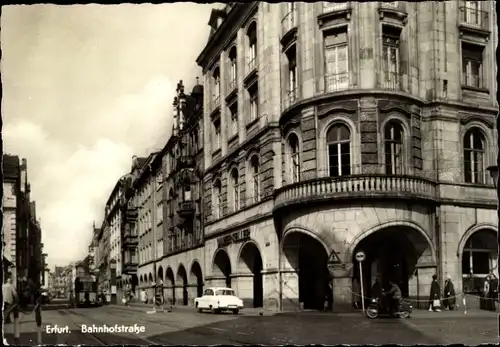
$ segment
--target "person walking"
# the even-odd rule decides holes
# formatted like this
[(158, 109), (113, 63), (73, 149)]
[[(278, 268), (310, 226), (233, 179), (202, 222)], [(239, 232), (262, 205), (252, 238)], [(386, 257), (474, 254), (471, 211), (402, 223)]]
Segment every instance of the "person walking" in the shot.
[(447, 276), (445, 281), (444, 294), (444, 299), (443, 303), (444, 308), (450, 310), (454, 310), (455, 308), (456, 300), (455, 295), (456, 295), (453, 283), (452, 284), (451, 277)]
[(357, 278), (354, 278), (352, 282), (352, 300), (354, 308), (359, 309), (361, 306), (361, 290), (359, 282)]
[(439, 284), (437, 280), (437, 275), (433, 275), (432, 278), (431, 288), (429, 300), (429, 311), (432, 312), (430, 311), (440, 312), (441, 305), (440, 300), (440, 288)]
[(2, 290), (4, 303), (4, 324), (10, 324), (11, 322), (10, 316), (13, 311), (18, 303), (19, 299), (17, 292), (13, 283), (12, 282), (12, 275), (9, 271), (6, 276), (5, 281), (3, 284)]
[(492, 310), (492, 306), (491, 303), (492, 301), (490, 296), (491, 294), (491, 278), (489, 274), (488, 276), (486, 276), (483, 286), (483, 295), (484, 305), (484, 309), (488, 310)]

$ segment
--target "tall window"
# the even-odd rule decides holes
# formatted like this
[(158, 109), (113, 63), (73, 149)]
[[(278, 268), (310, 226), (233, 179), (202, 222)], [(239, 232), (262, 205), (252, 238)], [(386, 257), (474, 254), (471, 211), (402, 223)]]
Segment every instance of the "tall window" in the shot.
[(229, 52), (229, 60), (230, 64), (229, 73), (229, 82), (228, 84), (229, 88), (228, 88), (230, 93), (235, 87), (236, 89), (237, 73), (237, 51), (235, 46), (233, 46)]
[(233, 211), (237, 211), (239, 209), (240, 199), (240, 195), (239, 178), (238, 171), (236, 168), (231, 171), (231, 194)]
[(497, 268), (498, 260), (498, 245), (496, 232), (489, 230), (480, 230), (475, 233), (467, 240), (462, 253), (462, 268), (463, 286), (464, 292), (472, 292), (477, 291), (478, 288), (482, 288), (484, 283), (484, 278), (491, 273)]
[(483, 76), (482, 72), (483, 52), (483, 48), (479, 46), (465, 43), (463, 41), (462, 46), (462, 84), (465, 86), (479, 88), (483, 87)]
[(216, 150), (220, 148), (221, 144), (221, 130), (220, 125), (221, 127), (220, 118), (218, 118), (213, 121), (213, 125), (212, 140), (213, 150)]
[(213, 196), (212, 211), (215, 218), (221, 218), (223, 214), (222, 211), (222, 191), (221, 182), (218, 180), (216, 180), (213, 186)]
[(329, 175), (332, 177), (336, 177), (351, 174), (351, 158), (350, 156), (351, 134), (347, 126), (343, 124), (336, 124), (330, 128), (327, 134), (327, 139), (329, 162)]
[(249, 115), (250, 119), (249, 121), (251, 122), (257, 119), (258, 117), (258, 87), (257, 83), (254, 83), (248, 90), (250, 105), (250, 111)]
[(479, 129), (475, 128), (470, 130), (465, 134), (464, 143), (464, 165), (465, 181), (469, 183), (477, 183), (481, 184), (485, 183), (485, 139), (482, 133)]
[(297, 94), (298, 85), (297, 76), (297, 68), (296, 49), (296, 45), (292, 45), (285, 53), (288, 61), (288, 85), (287, 98), (291, 104), (296, 100)]
[(220, 71), (218, 67), (216, 68), (215, 69), (213, 74), (214, 88), (213, 93), (214, 107), (216, 107), (220, 105)]
[(465, 1), (465, 21), (466, 23), (471, 25), (480, 26), (481, 24), (481, 12), (480, 1)]
[(169, 194), (169, 217), (172, 217), (174, 214), (174, 194), (173, 189), (170, 189)]
[(229, 131), (229, 137), (231, 137), (237, 134), (238, 132), (238, 103), (236, 102), (229, 107), (230, 114)]
[(259, 159), (257, 155), (253, 155), (250, 161), (251, 185), (251, 189), (252, 199), (254, 203), (259, 201), (260, 199), (260, 174)]
[(400, 32), (396, 29), (389, 27), (385, 26), (383, 29), (383, 43), (382, 47), (383, 51), (383, 87), (389, 89), (399, 89), (399, 60)]
[(337, 30), (329, 31), (324, 33), (324, 45), (325, 67), (325, 91), (330, 92), (348, 89), (348, 60), (347, 31), (344, 27), (342, 30)]
[(398, 174), (402, 174), (403, 164), (403, 131), (402, 127), (399, 123), (395, 122), (391, 122), (386, 125), (384, 135), (385, 163), (385, 168), (386, 174), (390, 174), (393, 175)]
[(247, 34), (249, 46), (248, 47), (248, 72), (250, 72), (257, 67), (257, 31), (256, 24), (257, 23), (253, 22), (249, 25), (248, 29)]
[(300, 165), (299, 148), (299, 144), (297, 136), (293, 134), (288, 137), (288, 145), (290, 153), (289, 156), (289, 166), (291, 178), (291, 182), (294, 183), (298, 182), (300, 179)]

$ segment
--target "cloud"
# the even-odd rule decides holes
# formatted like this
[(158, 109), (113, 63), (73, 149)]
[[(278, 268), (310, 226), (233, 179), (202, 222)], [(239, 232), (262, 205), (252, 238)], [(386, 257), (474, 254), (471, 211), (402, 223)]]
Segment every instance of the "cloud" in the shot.
[(92, 233), (92, 221), (101, 222), (105, 204), (111, 191), (119, 177), (130, 170), (132, 155), (145, 155), (165, 145), (171, 130), (172, 103), (177, 82), (181, 79), (185, 81), (188, 91), (200, 71), (194, 60), (205, 45), (209, 33), (207, 22), (213, 4), (178, 3), (157, 5), (147, 4), (126, 4), (107, 6), (97, 4), (64, 6), (41, 4), (29, 6), (6, 6), (2, 8), (1, 27), (3, 100), (2, 107), (4, 145), (7, 152), (27, 158), (33, 198), (37, 203), (37, 214), (42, 223), (44, 244), (50, 266), (80, 259), (84, 256)]
[(37, 124), (24, 120), (5, 124), (4, 137), (6, 152), (29, 158), (28, 163), (28, 172), (32, 187), (32, 199), (37, 201), (38, 216), (42, 216), (43, 239), (46, 251), (51, 256), (51, 262), (77, 260), (83, 258), (91, 238), (93, 221), (102, 219), (103, 207), (118, 178), (130, 171), (132, 155), (139, 153), (141, 156), (159, 140), (163, 140), (168, 126), (171, 122), (171, 104), (174, 93), (173, 84), (164, 76), (159, 76), (152, 79), (140, 92), (119, 97), (93, 121), (85, 124), (83, 132), (92, 133), (95, 139), (90, 146), (79, 143), (67, 143), (52, 137), (49, 131)]

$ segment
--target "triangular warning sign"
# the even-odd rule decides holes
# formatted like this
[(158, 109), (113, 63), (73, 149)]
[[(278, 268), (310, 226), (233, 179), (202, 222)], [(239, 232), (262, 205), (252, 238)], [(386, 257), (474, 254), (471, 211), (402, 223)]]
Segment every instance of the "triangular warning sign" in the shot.
[(335, 251), (332, 251), (329, 256), (328, 260), (328, 264), (341, 264), (342, 262)]

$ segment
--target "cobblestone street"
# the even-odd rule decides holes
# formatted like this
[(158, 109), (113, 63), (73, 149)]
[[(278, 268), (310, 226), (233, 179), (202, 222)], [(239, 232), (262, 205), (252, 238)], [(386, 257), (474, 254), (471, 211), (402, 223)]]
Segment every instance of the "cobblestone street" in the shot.
[[(43, 344), (91, 344), (95, 345), (126, 344), (199, 345), (226, 344), (240, 345), (247, 344), (262, 344), (266, 345), (285, 344), (400, 344), (404, 345), (425, 344), (458, 344), (475, 345), (483, 343), (497, 343), (496, 314), (488, 312), (474, 312), (466, 316), (458, 312), (445, 312), (430, 314), (425, 311), (416, 311), (411, 319), (403, 320), (386, 318), (370, 320), (357, 313), (339, 315), (326, 313), (302, 312), (260, 316), (249, 313), (241, 315), (198, 313), (193, 309), (185, 308), (175, 309), (171, 312), (147, 313), (148, 307), (134, 307), (109, 306), (93, 309), (75, 309), (43, 312), (44, 326), (49, 325), (68, 326), (71, 332), (67, 334), (51, 334), (43, 333)], [(146, 327), (144, 333), (81, 333), (81, 324), (101, 326), (125, 325), (129, 326), (135, 324)], [(29, 345), (36, 345), (36, 330), (33, 315), (21, 316), (20, 329), (21, 333), (20, 344)], [(13, 343), (12, 325), (6, 325), (6, 337), (9, 344)]]

